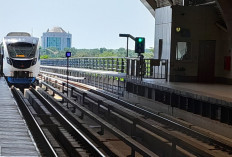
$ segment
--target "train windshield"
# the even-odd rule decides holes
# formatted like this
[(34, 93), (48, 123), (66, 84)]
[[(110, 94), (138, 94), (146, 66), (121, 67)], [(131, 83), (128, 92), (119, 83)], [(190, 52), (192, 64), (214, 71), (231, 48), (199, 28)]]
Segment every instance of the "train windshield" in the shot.
[(31, 58), (35, 57), (36, 49), (36, 44), (22, 42), (18, 42), (16, 43), (9, 43), (7, 46), (8, 52), (10, 57), (15, 58)]

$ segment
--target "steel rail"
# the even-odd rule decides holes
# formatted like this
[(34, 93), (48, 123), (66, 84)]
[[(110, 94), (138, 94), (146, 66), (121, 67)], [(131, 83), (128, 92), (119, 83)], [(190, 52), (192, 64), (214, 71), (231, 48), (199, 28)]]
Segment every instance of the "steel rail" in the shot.
[[(134, 123), (132, 124), (135, 125), (137, 124), (151, 131), (164, 138), (168, 140), (173, 143), (172, 147), (176, 147), (176, 145), (177, 145), (185, 149), (194, 154), (205, 156), (214, 156), (212, 152), (208, 151), (208, 150), (193, 144), (191, 144), (183, 139), (179, 138), (175, 135), (173, 135), (168, 131), (165, 129), (160, 128), (149, 124), (147, 121), (140, 117), (136, 116), (129, 115), (128, 113), (123, 111), (120, 109), (116, 108), (113, 106), (98, 99), (91, 95), (90, 95), (83, 91), (81, 91), (74, 86), (72, 85), (70, 85), (71, 89), (77, 92), (81, 95), (85, 95), (85, 98), (87, 98), (105, 107), (109, 110), (113, 111), (130, 120)], [(165, 119), (162, 121), (165, 122)], [(64, 82), (63, 84), (65, 84)]]
[[(212, 144), (213, 143), (219, 146), (229, 150), (232, 151), (232, 145), (226, 144), (223, 143), (205, 135), (191, 129), (187, 127), (177, 123), (173, 121), (163, 117), (145, 109), (129, 103), (121, 99), (118, 99), (118, 98), (95, 89), (91, 89), (87, 91), (90, 92), (91, 92), (103, 97), (112, 101), (127, 108), (137, 112), (147, 117), (148, 118), (152, 118), (150, 119), (161, 121), (159, 122), (164, 123), (177, 129), (191, 136), (193, 136), (196, 138), (200, 138), (201, 140)], [(77, 89), (76, 87), (72, 85), (72, 87), (74, 87)]]
[(60, 96), (66, 101), (71, 104), (76, 108), (82, 112), (82, 116), (85, 115), (86, 115), (93, 120), (100, 124), (102, 128), (102, 132), (104, 132), (104, 128), (103, 127), (107, 128), (107, 129), (121, 140), (131, 147), (133, 151), (136, 151), (145, 156), (158, 156), (151, 151), (133, 139), (116, 128), (101, 118), (97, 116), (90, 111), (86, 109), (86, 108), (82, 106), (77, 104), (76, 102), (71, 99), (67, 97), (62, 93), (58, 91), (53, 87), (45, 82), (41, 82), (41, 84), (45, 85), (47, 87), (55, 93)]
[[(216, 145), (230, 151), (232, 150), (232, 147), (228, 144), (223, 143), (212, 138), (204, 135), (189, 128), (185, 126), (179, 124), (175, 122), (160, 116), (156, 114), (146, 110), (142, 108), (129, 103), (124, 101), (105, 93), (95, 90), (92, 89), (87, 92), (91, 92), (101, 96), (114, 102), (139, 113), (147, 117), (160, 122), (161, 123), (162, 123), (177, 129), (178, 130), (186, 134), (195, 138), (200, 139), (200, 141), (204, 141), (203, 142)], [(77, 93), (78, 92), (82, 94), (83, 92), (73, 85), (70, 85), (70, 87), (74, 89)], [(179, 143), (183, 146), (183, 145), (185, 142), (178, 140)], [(143, 125), (142, 121), (140, 120), (138, 120), (138, 124)], [(90, 98), (91, 100), (91, 96), (86, 95), (86, 97)], [(66, 83), (62, 83), (65, 85), (66, 85)], [(177, 138), (173, 138), (171, 139), (175, 139)], [(144, 126), (148, 127), (147, 125)], [(153, 127), (152, 130), (154, 129)], [(165, 134), (167, 135), (166, 132)], [(113, 109), (112, 107), (111, 109)]]
[[(180, 139), (174, 135), (170, 134), (167, 130), (160, 128), (159, 128), (152, 126), (142, 119), (138, 117), (134, 117), (129, 115), (126, 114), (128, 113), (119, 110), (110, 105), (105, 104), (103, 101), (99, 100), (93, 96), (90, 95), (85, 92), (80, 91), (74, 86), (72, 85), (70, 85), (71, 89), (77, 92), (76, 90), (78, 90), (80, 92), (78, 92), (80, 96), (84, 96), (86, 100), (86, 98), (95, 102), (99, 105), (101, 106), (105, 106), (109, 110), (111, 110), (121, 115), (129, 120), (130, 120), (134, 123), (131, 125), (135, 126), (137, 124), (149, 130), (166, 139), (172, 142), (173, 153), (177, 152), (176, 151), (176, 145), (180, 146), (180, 147), (184, 148), (190, 152), (191, 152), (198, 155), (208, 157), (215, 156), (210, 151), (196, 145), (191, 144), (182, 139)], [(45, 84), (47, 83), (42, 82), (42, 84), (50, 86), (51, 85)], [(49, 87), (50, 89), (53, 87)], [(62, 84), (65, 85), (65, 83)], [(85, 99), (81, 100), (84, 101), (84, 100)], [(52, 90), (54, 90), (53, 88)], [(71, 93), (73, 93), (72, 91)]]
[(14, 87), (11, 89), (17, 103), (18, 104), (23, 115), (29, 128), (30, 129), (36, 143), (39, 143), (39, 145), (37, 145), (44, 156), (54, 157), (58, 157), (58, 156), (53, 148), (47, 138), (43, 132), (41, 128), (35, 119), (30, 110), (28, 107), (30, 104), (27, 99), (23, 97), (23, 94)]
[[(45, 71), (40, 71), (40, 73), (44, 73), (44, 74), (57, 76), (62, 78), (66, 78), (68, 76), (66, 75), (59, 74), (57, 73), (53, 73)], [(69, 79), (77, 81), (80, 80), (84, 80), (87, 78), (83, 77), (79, 77), (69, 76)]]
[(93, 145), (91, 141), (89, 141), (89, 139), (76, 128), (64, 115), (63, 117), (63, 114), (58, 111), (60, 110), (58, 110), (47, 100), (38, 92), (33, 88), (30, 88), (30, 91), (38, 98), (39, 98), (40, 101), (49, 106), (50, 109), (52, 109), (52, 112), (61, 120), (64, 125), (64, 122), (66, 126), (67, 126), (79, 136), (78, 138), (79, 138), (85, 142), (85, 145), (88, 145), (89, 148), (87, 148), (92, 150), (89, 150), (90, 152), (96, 156), (98, 156), (105, 157), (105, 156), (97, 147)]

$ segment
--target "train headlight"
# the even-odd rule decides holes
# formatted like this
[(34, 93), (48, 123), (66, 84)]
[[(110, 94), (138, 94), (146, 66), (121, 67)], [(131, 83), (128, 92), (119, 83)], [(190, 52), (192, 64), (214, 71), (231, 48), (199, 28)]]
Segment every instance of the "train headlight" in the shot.
[(7, 57), (6, 60), (7, 58), (7, 63), (10, 65), (12, 65), (12, 63), (11, 59)]
[(34, 58), (32, 61), (31, 66), (32, 64), (32, 66), (36, 64), (37, 60), (37, 58)]

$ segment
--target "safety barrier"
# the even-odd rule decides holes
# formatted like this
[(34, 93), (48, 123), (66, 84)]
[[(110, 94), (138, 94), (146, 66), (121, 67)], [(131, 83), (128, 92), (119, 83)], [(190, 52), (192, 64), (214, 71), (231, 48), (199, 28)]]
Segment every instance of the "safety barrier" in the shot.
[[(141, 63), (138, 58), (134, 58), (112, 57), (105, 57), (107, 58), (99, 57), (82, 57), (80, 58), (75, 58), (69, 59), (69, 67), (88, 69), (98, 70), (109, 71), (114, 71), (122, 73), (126, 73), (128, 77), (134, 79), (144, 77), (142, 78), (159, 79), (166, 79), (167, 81), (168, 75), (168, 60), (149, 59), (145, 58)], [(67, 65), (67, 59), (45, 59), (41, 60), (41, 65), (66, 67)], [(141, 64), (143, 64), (141, 69), (140, 63)]]

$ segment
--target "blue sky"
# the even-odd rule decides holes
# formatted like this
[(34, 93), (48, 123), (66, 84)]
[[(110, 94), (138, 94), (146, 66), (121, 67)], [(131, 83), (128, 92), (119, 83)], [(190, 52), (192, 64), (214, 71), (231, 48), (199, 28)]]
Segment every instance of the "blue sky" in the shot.
[[(1, 0), (0, 19), (1, 23), (0, 28), (0, 38), (2, 39), (8, 32), (24, 31), (29, 33), (33, 32), (33, 36), (37, 37), (41, 37), (43, 32), (46, 32), (47, 29), (56, 26), (62, 27), (66, 32), (70, 32), (72, 35), (72, 46), (78, 48), (99, 48), (103, 47), (116, 49), (122, 47), (126, 48), (126, 38), (119, 38), (119, 33), (127, 33), (136, 36), (146, 37), (146, 48), (154, 47), (154, 33), (155, 21), (153, 17), (150, 13), (140, 1), (141, 0), (38, 0), (40, 1), (32, 0)], [(128, 46), (133, 50), (134, 45), (131, 39)]]

